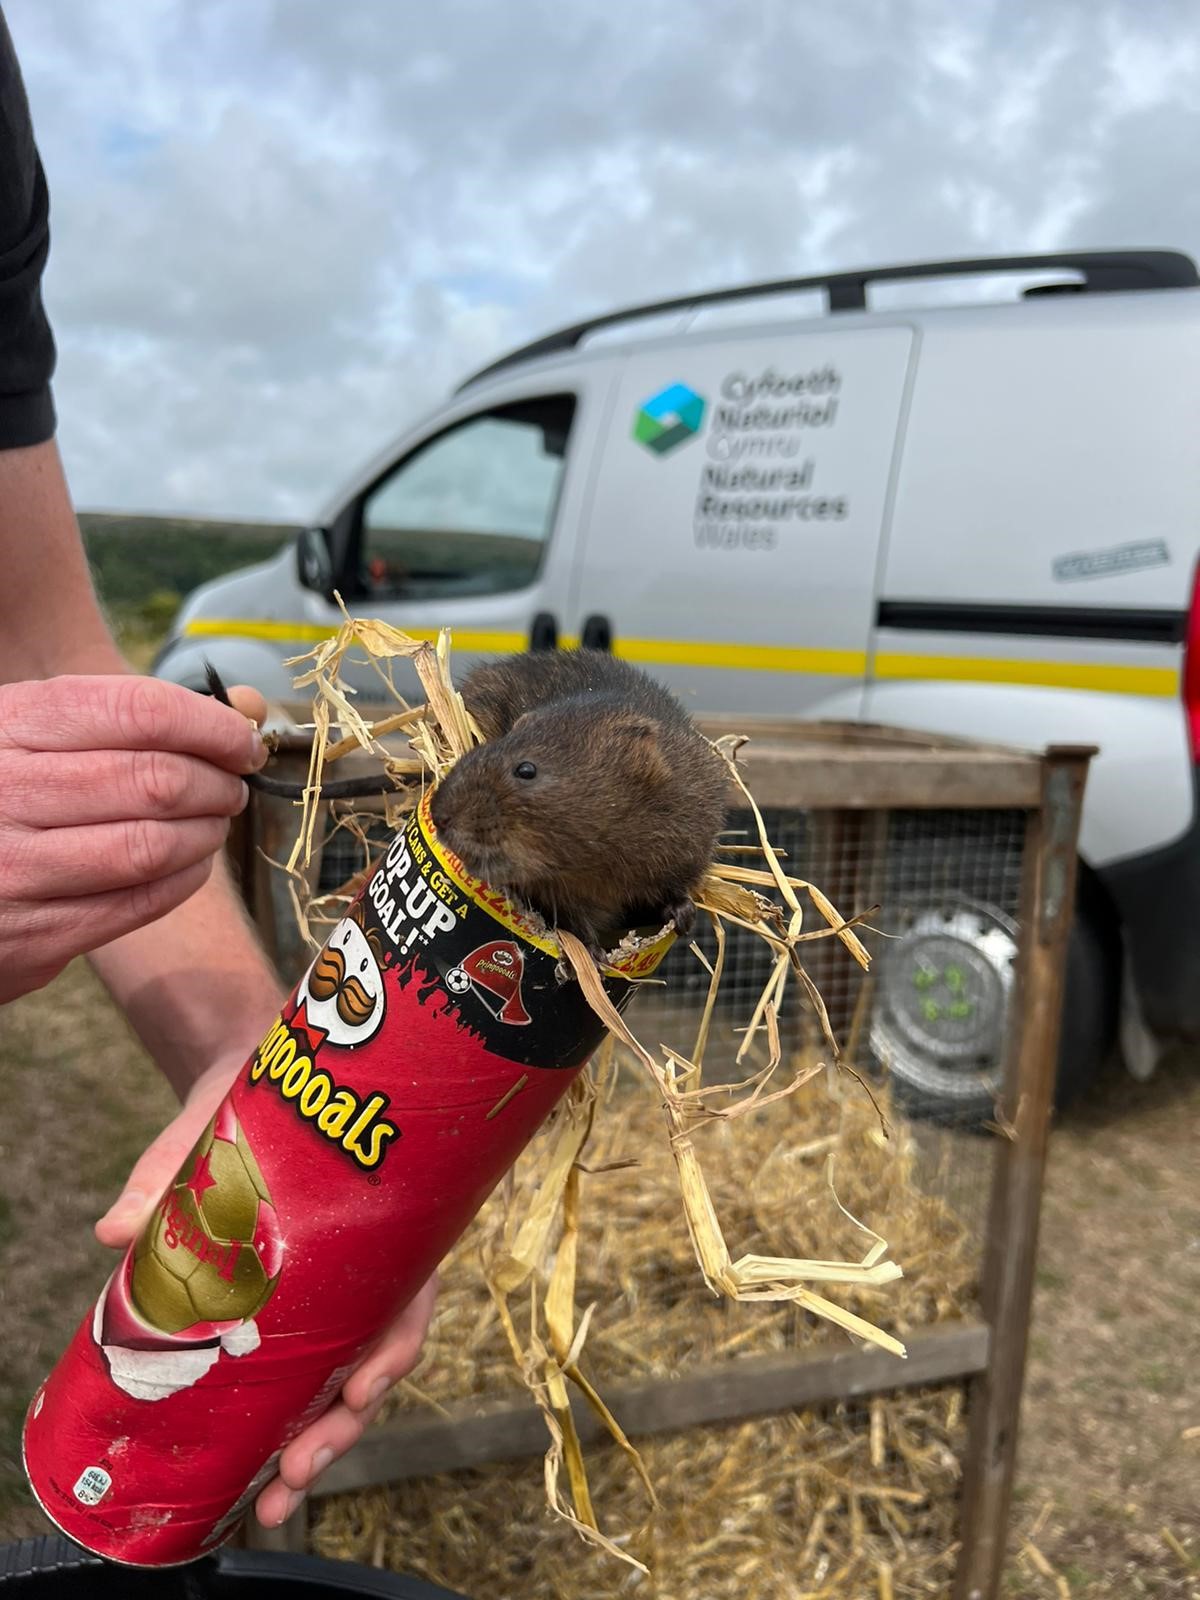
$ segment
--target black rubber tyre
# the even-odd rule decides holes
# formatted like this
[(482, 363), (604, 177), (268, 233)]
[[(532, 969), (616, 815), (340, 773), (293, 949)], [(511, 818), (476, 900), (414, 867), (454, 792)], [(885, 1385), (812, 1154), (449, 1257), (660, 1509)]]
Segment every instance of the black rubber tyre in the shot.
[(411, 1576), (301, 1554), (226, 1550), (186, 1566), (153, 1570), (128, 1568), (101, 1560), (60, 1535), (48, 1535), (0, 1547), (0, 1591), (14, 1600), (356, 1600), (468, 1600), (463, 1596)]
[(1102, 1070), (1115, 1044), (1119, 1020), (1121, 973), (1120, 942), (1115, 913), (1101, 885), (1086, 867), (1080, 864), (1075, 913), (1068, 945), (1055, 1104), (1065, 1106), (1083, 1092)]

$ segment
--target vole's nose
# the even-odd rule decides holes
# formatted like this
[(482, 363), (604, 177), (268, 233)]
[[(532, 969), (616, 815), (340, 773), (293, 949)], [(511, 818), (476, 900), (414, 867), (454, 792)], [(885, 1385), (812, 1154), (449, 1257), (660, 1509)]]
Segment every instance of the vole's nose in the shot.
[(440, 830), (453, 820), (453, 808), (446, 799), (443, 787), (439, 786), (432, 795), (430, 805), (430, 814), (436, 828)]

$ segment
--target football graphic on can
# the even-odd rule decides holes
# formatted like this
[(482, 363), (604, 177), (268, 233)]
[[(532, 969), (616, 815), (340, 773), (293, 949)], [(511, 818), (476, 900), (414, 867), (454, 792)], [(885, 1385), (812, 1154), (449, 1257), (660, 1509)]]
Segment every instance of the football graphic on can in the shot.
[(282, 1255), (275, 1212), (265, 1182), (230, 1105), (222, 1105), (139, 1238), (131, 1257), (129, 1297), (136, 1314), (159, 1333), (201, 1341), (212, 1338), (257, 1316), (277, 1285)]

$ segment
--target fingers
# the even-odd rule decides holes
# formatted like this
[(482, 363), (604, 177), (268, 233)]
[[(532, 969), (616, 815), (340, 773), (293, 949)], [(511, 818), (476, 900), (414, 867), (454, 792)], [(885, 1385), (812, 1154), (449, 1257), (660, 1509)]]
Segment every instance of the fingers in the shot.
[(285, 1449), (280, 1459), (278, 1476), (261, 1492), (256, 1503), (256, 1513), (263, 1526), (277, 1526), (292, 1514), (321, 1473), (356, 1444), (377, 1414), (382, 1402), (382, 1397), (364, 1412), (355, 1412), (342, 1403), (336, 1404)]
[(244, 809), (249, 792), (242, 778), (195, 757), (164, 751), (107, 750), (102, 752), (62, 751), (33, 753), (15, 750), (5, 761), (0, 804), (3, 813), (26, 828), (54, 828), (142, 819), (168, 820), (203, 817), (231, 817)]
[[(10, 902), (0, 915), (0, 949), (18, 939), (30, 970), (44, 970), (47, 979), (75, 958), (161, 918), (193, 895), (209, 878), (213, 858), (210, 853), (201, 861), (147, 883), (105, 893), (21, 905), (16, 912)], [(27, 982), (25, 988), (38, 986)]]
[(396, 1319), (344, 1386), (342, 1400), (294, 1439), (281, 1454), (278, 1476), (259, 1494), (255, 1511), (262, 1526), (273, 1527), (286, 1520), (298, 1507), (310, 1487), (330, 1463), (346, 1453), (360, 1438), (377, 1414), (390, 1386), (415, 1368), (430, 1321), (437, 1290), (437, 1279), (434, 1275)]
[(392, 1385), (416, 1366), (432, 1315), (437, 1291), (437, 1279), (435, 1274), (393, 1322), (347, 1380), (342, 1395), (349, 1407), (362, 1411), (378, 1402)]
[(146, 887), (209, 859), (223, 847), (230, 825), (225, 817), (200, 817), (171, 822), (147, 819), (92, 826), (42, 829), (9, 835), (5, 876), (5, 898), (11, 901), (30, 903), (31, 912), (44, 902)]
[(255, 726), (239, 711), (175, 684), (138, 676), (109, 675), (92, 677), (64, 676), (39, 681), (6, 685), (0, 688), (0, 741), (35, 751), (161, 750), (194, 755), (234, 773), (256, 770), (266, 760), (266, 749)]

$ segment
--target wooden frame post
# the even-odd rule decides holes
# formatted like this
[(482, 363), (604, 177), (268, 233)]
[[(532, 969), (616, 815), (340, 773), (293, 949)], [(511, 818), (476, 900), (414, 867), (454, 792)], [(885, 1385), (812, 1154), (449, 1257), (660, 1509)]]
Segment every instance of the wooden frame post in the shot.
[(961, 1547), (953, 1600), (994, 1600), (1003, 1570), (1034, 1279), (1045, 1159), (1054, 1096), (1067, 938), (1073, 913), (1079, 817), (1090, 749), (1060, 747), (1048, 750), (1044, 759), (1042, 806), (1028, 815), (1021, 912), (1021, 950), (1014, 1001), (1014, 1022), (1001, 1105), (1010, 1136), (999, 1142), (989, 1211), (981, 1293), (982, 1313), (991, 1330), (992, 1360), (968, 1385), (968, 1431), (961, 1513)]

